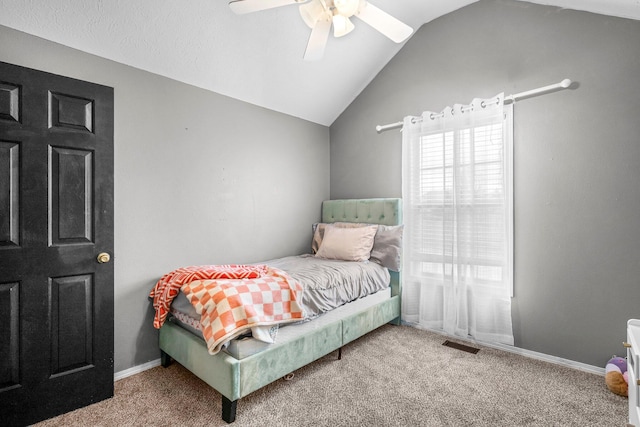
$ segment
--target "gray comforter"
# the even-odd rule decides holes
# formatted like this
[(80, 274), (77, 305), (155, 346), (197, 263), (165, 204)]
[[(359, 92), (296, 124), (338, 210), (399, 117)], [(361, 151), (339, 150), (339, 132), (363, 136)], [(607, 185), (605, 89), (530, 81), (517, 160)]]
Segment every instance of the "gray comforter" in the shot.
[(282, 258), (265, 262), (265, 264), (285, 271), (303, 285), (302, 305), (306, 311), (308, 319), (352, 301), (376, 292), (389, 286), (390, 278), (388, 270), (378, 264), (371, 262), (357, 262), (330, 260), (318, 258), (312, 255), (301, 255)]

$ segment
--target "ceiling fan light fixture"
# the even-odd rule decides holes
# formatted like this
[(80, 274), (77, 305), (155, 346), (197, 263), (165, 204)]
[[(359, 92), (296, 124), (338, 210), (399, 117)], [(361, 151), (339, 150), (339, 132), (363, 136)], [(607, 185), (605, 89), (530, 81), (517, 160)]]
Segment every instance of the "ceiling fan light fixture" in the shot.
[(229, 6), (237, 15), (295, 4), (299, 5), (299, 11), (302, 19), (311, 30), (303, 58), (308, 61), (321, 59), (323, 55), (332, 28), (335, 37), (341, 37), (350, 33), (355, 28), (350, 18), (354, 16), (396, 43), (403, 43), (413, 32), (413, 28), (365, 0), (229, 0)]
[(334, 37), (338, 38), (346, 35), (350, 33), (355, 27), (349, 18), (341, 14), (335, 14), (332, 21), (333, 25), (334, 33)]
[(333, 4), (339, 14), (344, 16), (348, 18), (352, 16), (357, 13), (360, 6), (361, 0), (334, 0)]
[(306, 3), (299, 6), (300, 15), (305, 23), (309, 28), (313, 29), (317, 22), (319, 20), (324, 17), (326, 12), (323, 6), (319, 0), (313, 0), (310, 2)]

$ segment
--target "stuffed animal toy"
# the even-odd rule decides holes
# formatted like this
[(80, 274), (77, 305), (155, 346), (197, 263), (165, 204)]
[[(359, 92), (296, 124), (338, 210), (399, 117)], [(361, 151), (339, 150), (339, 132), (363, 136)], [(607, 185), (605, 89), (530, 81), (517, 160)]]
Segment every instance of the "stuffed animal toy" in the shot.
[(609, 390), (616, 394), (627, 397), (628, 395), (628, 381), (627, 362), (625, 358), (615, 356), (607, 362), (605, 370), (605, 381)]

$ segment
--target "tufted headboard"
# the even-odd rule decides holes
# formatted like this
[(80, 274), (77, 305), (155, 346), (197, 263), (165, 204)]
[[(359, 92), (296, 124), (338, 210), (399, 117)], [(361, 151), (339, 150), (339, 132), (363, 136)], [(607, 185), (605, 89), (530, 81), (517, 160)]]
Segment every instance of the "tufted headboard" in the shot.
[[(398, 198), (375, 198), (371, 199), (355, 199), (327, 200), (322, 203), (322, 222), (326, 223), (341, 222), (356, 222), (373, 224), (392, 225), (398, 225), (402, 224), (402, 200)], [(390, 270), (392, 295), (401, 295), (401, 282), (400, 273)]]
[(357, 199), (327, 200), (322, 203), (322, 222), (326, 223), (341, 222), (357, 222), (374, 224), (393, 225), (397, 225), (402, 224), (401, 199), (397, 198), (376, 198), (372, 199)]

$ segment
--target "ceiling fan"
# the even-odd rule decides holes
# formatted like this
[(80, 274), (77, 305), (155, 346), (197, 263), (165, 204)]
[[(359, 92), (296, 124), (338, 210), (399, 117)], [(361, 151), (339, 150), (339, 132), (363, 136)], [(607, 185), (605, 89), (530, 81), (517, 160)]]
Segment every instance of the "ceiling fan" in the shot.
[(299, 9), (303, 20), (312, 30), (304, 55), (304, 59), (309, 61), (322, 59), (332, 25), (334, 37), (341, 37), (351, 32), (355, 27), (350, 18), (354, 16), (363, 21), (396, 43), (400, 43), (407, 39), (413, 31), (411, 27), (373, 5), (365, 0), (233, 0), (228, 3), (231, 10), (237, 14), (244, 14), (294, 4), (300, 4)]

